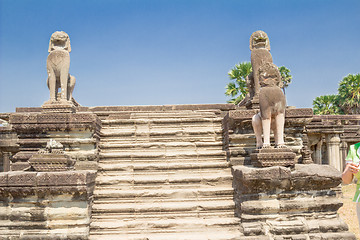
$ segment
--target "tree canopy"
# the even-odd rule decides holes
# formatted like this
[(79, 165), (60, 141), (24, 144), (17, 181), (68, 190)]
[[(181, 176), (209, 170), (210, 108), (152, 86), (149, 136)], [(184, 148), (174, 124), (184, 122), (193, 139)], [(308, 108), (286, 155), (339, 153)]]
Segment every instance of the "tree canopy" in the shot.
[(317, 97), (315, 99), (313, 102), (313, 108), (314, 114), (322, 115), (331, 114), (360, 114), (360, 74), (352, 75), (354, 74), (349, 74), (340, 81), (338, 90), (338, 94), (332, 95), (325, 95)]
[(250, 62), (241, 62), (243, 63), (236, 64), (228, 73), (229, 78), (234, 81), (231, 82), (226, 85), (226, 90), (225, 95), (227, 96), (231, 96), (231, 99), (227, 102), (230, 103), (237, 104), (242, 100), (243, 100), (248, 92), (246, 81), (246, 77), (252, 72), (252, 67)]
[[(230, 103), (237, 104), (244, 99), (248, 92), (246, 80), (247, 76), (252, 72), (252, 67), (250, 62), (243, 62), (235, 65), (228, 73), (229, 77), (232, 81), (226, 85), (225, 95), (232, 98), (226, 102)], [(292, 75), (290, 75), (290, 70), (284, 66), (279, 67), (279, 71), (281, 75), (282, 84), (282, 88), (285, 95), (285, 88), (287, 88), (291, 82), (292, 78)]]

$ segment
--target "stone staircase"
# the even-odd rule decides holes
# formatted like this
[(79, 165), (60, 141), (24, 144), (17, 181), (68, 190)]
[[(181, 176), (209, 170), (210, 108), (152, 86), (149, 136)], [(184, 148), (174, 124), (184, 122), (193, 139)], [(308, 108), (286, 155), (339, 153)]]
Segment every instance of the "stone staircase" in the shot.
[(102, 116), (102, 130), (101, 135), (99, 168), (94, 195), (94, 200), (90, 233), (90, 239), (148, 239), (152, 240), (189, 239), (197, 239), (201, 240), (210, 239), (239, 239), (241, 234), (239, 229), (240, 225), (240, 219), (234, 216), (235, 205), (233, 199), (232, 176), (230, 166), (226, 159), (226, 154), (222, 148), (222, 139), (221, 118), (218, 111), (206, 110), (201, 111), (189, 110), (174, 111), (118, 113), (114, 112), (106, 116)]

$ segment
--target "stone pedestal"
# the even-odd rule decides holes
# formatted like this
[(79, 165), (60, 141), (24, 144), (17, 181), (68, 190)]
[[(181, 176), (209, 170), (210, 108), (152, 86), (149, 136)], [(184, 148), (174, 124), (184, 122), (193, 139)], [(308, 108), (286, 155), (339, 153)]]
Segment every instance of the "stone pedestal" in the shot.
[(72, 170), (74, 167), (75, 161), (73, 160), (68, 156), (64, 154), (59, 154), (47, 153), (41, 154), (37, 153), (37, 154), (32, 155), (28, 162), (35, 171), (42, 172), (64, 171)]
[(250, 156), (252, 165), (256, 167), (260, 167), (281, 166), (291, 166), (295, 165), (295, 158), (296, 154), (292, 152), (292, 150), (288, 148), (264, 148), (262, 149), (255, 149), (251, 155)]
[(346, 224), (337, 214), (338, 209), (342, 206), (342, 202), (338, 197), (340, 191), (341, 173), (334, 168), (327, 165), (306, 164), (296, 164), (293, 170), (283, 167), (256, 168), (243, 166), (237, 166), (233, 167), (233, 171), (234, 181), (233, 185), (235, 190), (234, 199), (236, 206), (236, 215), (241, 218), (241, 229), (244, 235), (257, 239), (331, 239), (356, 240), (355, 235), (349, 232)]
[(44, 173), (30, 172), (14, 172), (0, 173), (0, 239), (61, 239), (65, 240), (70, 239), (88, 239), (91, 219), (91, 210), (96, 173), (95, 171), (68, 171), (66, 172), (48, 172)]
[(58, 113), (74, 113), (76, 112), (76, 108), (72, 101), (54, 101), (52, 102), (45, 102), (42, 106), (42, 110), (43, 112)]

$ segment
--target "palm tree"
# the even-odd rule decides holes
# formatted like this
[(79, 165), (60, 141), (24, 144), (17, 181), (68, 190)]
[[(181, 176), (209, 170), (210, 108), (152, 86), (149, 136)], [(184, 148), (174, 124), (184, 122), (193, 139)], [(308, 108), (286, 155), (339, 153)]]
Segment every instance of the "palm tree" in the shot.
[(280, 66), (282, 67), (279, 67), (279, 71), (281, 76), (282, 84), (282, 89), (284, 93), (285, 96), (285, 88), (287, 88), (289, 84), (290, 84), (292, 79), (292, 75), (290, 75), (290, 70), (284, 66)]
[[(231, 82), (226, 85), (226, 90), (225, 95), (233, 97), (227, 103), (232, 103), (237, 105), (240, 101), (244, 99), (248, 92), (247, 84), (246, 82), (246, 78), (252, 71), (252, 67), (250, 62), (241, 62), (243, 63), (236, 64), (235, 67), (228, 72), (228, 75), (231, 80), (236, 80), (233, 82)], [(290, 70), (284, 66), (279, 67), (279, 71), (281, 75), (282, 84), (282, 88), (285, 95), (285, 89), (291, 82), (292, 77), (290, 74)]]
[(321, 115), (326, 115), (339, 114), (341, 113), (341, 109), (338, 107), (339, 97), (338, 95), (325, 95), (317, 97), (316, 97), (314, 101), (313, 102), (313, 108), (314, 114)]
[(246, 81), (246, 77), (252, 72), (251, 62), (241, 62), (243, 63), (236, 64), (234, 68), (229, 71), (228, 74), (230, 79), (235, 81), (228, 84), (227, 83), (225, 95), (227, 96), (231, 96), (232, 98), (227, 102), (229, 103), (238, 104), (241, 100), (245, 98), (245, 97), (248, 92)]
[(343, 79), (339, 84), (338, 93), (339, 91), (340, 101), (340, 105), (343, 109), (346, 114), (360, 114), (360, 74), (352, 75), (354, 74), (350, 74), (343, 78)]

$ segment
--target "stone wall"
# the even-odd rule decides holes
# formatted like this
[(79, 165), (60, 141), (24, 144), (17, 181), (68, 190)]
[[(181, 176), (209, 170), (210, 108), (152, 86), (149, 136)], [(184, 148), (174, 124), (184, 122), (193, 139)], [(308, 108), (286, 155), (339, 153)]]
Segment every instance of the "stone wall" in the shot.
[(305, 165), (301, 164), (297, 164), (294, 169), (282, 167), (256, 168), (244, 166), (237, 166), (233, 167), (234, 180), (233, 184), (235, 191), (236, 215), (242, 219), (241, 227), (245, 236), (257, 236), (256, 239), (274, 239), (278, 240), (289, 239), (355, 239), (354, 234), (348, 232), (348, 227), (338, 216), (337, 211), (342, 205), (341, 200), (337, 196), (341, 191), (338, 186), (341, 182), (340, 172), (330, 166), (311, 164)]
[(93, 171), (69, 171), (67, 172), (14, 172), (0, 173), (0, 239), (88, 239), (91, 216), (91, 206), (96, 173)]

